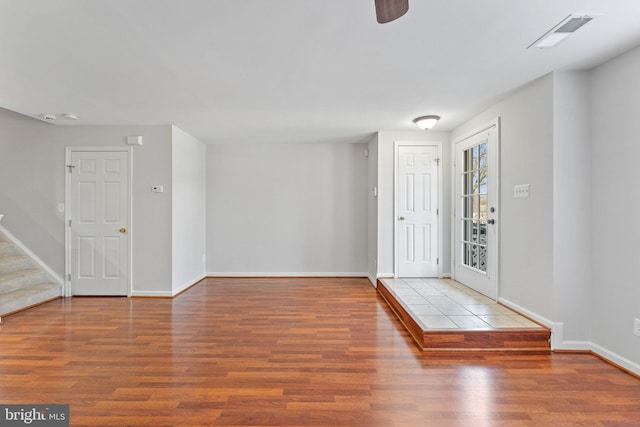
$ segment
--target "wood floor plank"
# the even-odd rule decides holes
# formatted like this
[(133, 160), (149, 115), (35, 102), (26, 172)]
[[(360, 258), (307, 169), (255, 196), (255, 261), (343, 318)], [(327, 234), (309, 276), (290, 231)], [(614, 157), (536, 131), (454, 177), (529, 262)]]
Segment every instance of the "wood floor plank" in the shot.
[(0, 403), (70, 403), (71, 425), (264, 426), (493, 426), (578, 425), (593, 426), (640, 425), (640, 380), (588, 354), (423, 352), (414, 345), (412, 338), (367, 280), (356, 278), (333, 278), (208, 279), (173, 299), (79, 298), (57, 300), (4, 319), (0, 329)]

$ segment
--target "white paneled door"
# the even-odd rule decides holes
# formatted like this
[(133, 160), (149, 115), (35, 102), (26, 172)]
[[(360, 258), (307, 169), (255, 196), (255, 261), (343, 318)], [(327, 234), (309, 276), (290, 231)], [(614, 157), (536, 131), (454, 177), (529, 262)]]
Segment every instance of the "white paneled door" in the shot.
[(439, 163), (437, 146), (405, 145), (398, 145), (397, 150), (397, 181), (396, 214), (397, 276), (402, 277), (438, 277), (438, 240), (439, 236), (438, 205), (438, 171)]
[(129, 241), (129, 153), (125, 151), (71, 151), (71, 162), (67, 166), (70, 177), (70, 200), (69, 213), (70, 275), (71, 291), (73, 295), (127, 295), (129, 290)]

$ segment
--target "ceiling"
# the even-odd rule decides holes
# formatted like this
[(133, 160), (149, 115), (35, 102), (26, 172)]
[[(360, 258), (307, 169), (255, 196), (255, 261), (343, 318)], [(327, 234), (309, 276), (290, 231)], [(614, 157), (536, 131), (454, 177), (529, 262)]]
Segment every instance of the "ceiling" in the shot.
[[(57, 117), (56, 125), (149, 125), (174, 124), (204, 142), (360, 142), (379, 130), (415, 130), (411, 120), (419, 115), (438, 114), (443, 117), (433, 130), (451, 130), (512, 90), (553, 70), (590, 68), (640, 44), (640, 0), (411, 0), (408, 14), (384, 26), (376, 22), (373, 0), (0, 0), (0, 106), (27, 115), (74, 113), (80, 117), (76, 122)], [(552, 49), (525, 49), (535, 40), (571, 13), (596, 13), (600, 16)]]

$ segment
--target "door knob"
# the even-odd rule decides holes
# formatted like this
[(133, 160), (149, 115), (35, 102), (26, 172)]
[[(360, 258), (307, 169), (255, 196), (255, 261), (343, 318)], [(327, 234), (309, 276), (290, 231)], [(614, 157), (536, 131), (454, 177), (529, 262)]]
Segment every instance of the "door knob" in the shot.
[(405, 217), (404, 216), (400, 216), (398, 219), (398, 220), (403, 221), (405, 220)]
[(491, 219), (487, 220), (488, 225), (489, 224), (493, 224), (491, 225), (495, 224), (495, 219)]
[(121, 233), (126, 233), (127, 229), (126, 231), (126, 228), (120, 228), (119, 231)]

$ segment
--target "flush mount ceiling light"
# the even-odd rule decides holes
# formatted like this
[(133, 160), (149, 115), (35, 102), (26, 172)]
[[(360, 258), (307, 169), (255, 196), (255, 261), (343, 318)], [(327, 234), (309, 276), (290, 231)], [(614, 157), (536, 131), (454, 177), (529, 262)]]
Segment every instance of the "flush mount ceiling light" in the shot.
[(424, 130), (428, 130), (434, 126), (440, 119), (440, 116), (434, 115), (425, 115), (427, 116), (422, 116), (415, 119), (413, 121), (417, 126)]
[(564, 39), (595, 18), (596, 14), (571, 14), (538, 39), (533, 43), (527, 47), (527, 49), (534, 48), (549, 48), (554, 46)]

